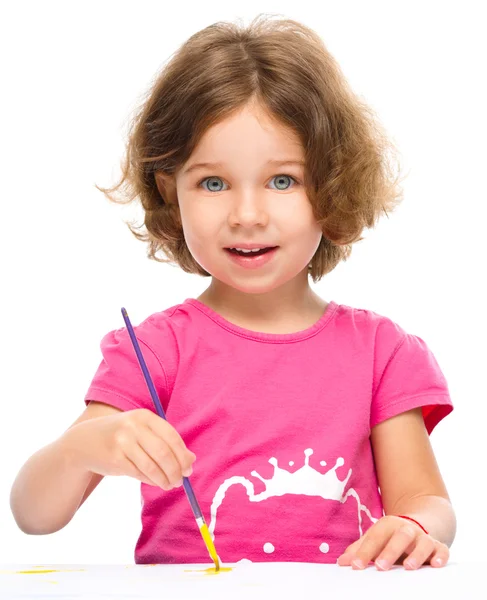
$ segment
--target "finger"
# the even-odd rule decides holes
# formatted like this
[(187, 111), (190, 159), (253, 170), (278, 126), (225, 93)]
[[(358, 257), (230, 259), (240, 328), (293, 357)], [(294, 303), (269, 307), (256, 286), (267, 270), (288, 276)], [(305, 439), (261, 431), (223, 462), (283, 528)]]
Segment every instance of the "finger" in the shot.
[(353, 553), (358, 549), (364, 540), (365, 536), (362, 536), (362, 537), (356, 540), (351, 544), (347, 547), (343, 553), (343, 555)]
[(165, 475), (171, 487), (182, 484), (182, 476), (181, 466), (168, 443), (156, 435), (153, 430), (147, 427), (138, 433), (137, 440), (139, 444), (146, 453)]
[[(342, 555), (337, 559), (337, 563), (336, 564), (340, 566), (350, 566), (352, 565), (352, 561), (355, 561), (356, 557), (354, 553), (348, 553)], [(369, 560), (367, 564), (369, 565), (374, 563), (372, 560)], [(355, 566), (357, 567), (355, 568), (363, 568), (361, 567)]]
[(420, 534), (425, 535), (419, 530), (420, 529), (408, 524), (406, 524), (395, 531), (375, 561), (377, 568), (381, 570), (388, 570), (405, 551), (407, 549), (414, 543), (414, 546)]
[(158, 437), (164, 440), (169, 446), (179, 464), (182, 475), (187, 476), (191, 475), (192, 471), (192, 465), (197, 456), (187, 448), (183, 440), (175, 428), (166, 421), (160, 418), (150, 419), (147, 424), (150, 430)]
[(338, 557), (337, 562), (338, 566), (350, 566), (352, 558), (354, 557), (355, 553), (361, 544), (364, 538), (362, 537), (357, 540), (346, 548), (342, 555)]
[(337, 560), (337, 564), (340, 566), (349, 566), (351, 565), (351, 561), (353, 557), (353, 553), (345, 553), (340, 556), (339, 556)]
[(406, 569), (412, 570), (418, 568), (434, 554), (436, 550), (436, 542), (430, 535), (422, 534), (417, 538), (417, 542), (415, 548), (405, 560), (403, 564)]
[(140, 444), (134, 444), (126, 454), (126, 456), (147, 480), (154, 482), (152, 485), (156, 485), (167, 491), (173, 487), (169, 481), (165, 473), (153, 459), (146, 452)]
[(437, 542), (435, 551), (432, 556), (427, 559), (433, 567), (441, 567), (445, 566), (448, 561), (450, 557), (450, 552), (448, 547), (444, 544)]
[(352, 558), (351, 565), (353, 569), (363, 569), (373, 560), (377, 557), (389, 541), (393, 533), (389, 525), (385, 522), (379, 521), (368, 530), (360, 546), (357, 550)]
[(134, 478), (148, 485), (155, 486), (159, 485), (154, 481), (145, 476), (129, 458), (125, 455), (125, 459), (129, 465), (129, 467), (126, 471), (126, 475)]

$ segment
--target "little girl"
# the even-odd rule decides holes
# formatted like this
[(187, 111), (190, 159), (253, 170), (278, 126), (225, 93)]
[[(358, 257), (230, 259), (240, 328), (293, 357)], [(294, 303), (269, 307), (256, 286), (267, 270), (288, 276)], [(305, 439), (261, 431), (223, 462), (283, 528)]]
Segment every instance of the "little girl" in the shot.
[(130, 200), (139, 197), (145, 213), (146, 234), (132, 233), (149, 244), (149, 258), (178, 265), (186, 272), (212, 278), (204, 293), (151, 315), (134, 328), (168, 421), (157, 416), (126, 328), (109, 331), (101, 341), (102, 360), (85, 396), (86, 409), (75, 423), (56, 440), (33, 455), (22, 468), (11, 489), (11, 509), (20, 528), (28, 534), (49, 534), (64, 527), (106, 475), (128, 475), (142, 482), (142, 530), (135, 549), (136, 563), (211, 563), (184, 492), (182, 476), (189, 476), (222, 562), (255, 561), (322, 562), (364, 568), (372, 562), (383, 571), (398, 563), (407, 568), (445, 565), (455, 534), (455, 516), (429, 441), (430, 432), (453, 408), (445, 378), (425, 342), (376, 312), (323, 300), (309, 287), (350, 256), (352, 244), (401, 200), (398, 178), (393, 178), (385, 155), (392, 147), (368, 107), (355, 96), (316, 32), (293, 20), (258, 17), (247, 27), (218, 22), (193, 35), (164, 67), (133, 122), (121, 183), (127, 184)]

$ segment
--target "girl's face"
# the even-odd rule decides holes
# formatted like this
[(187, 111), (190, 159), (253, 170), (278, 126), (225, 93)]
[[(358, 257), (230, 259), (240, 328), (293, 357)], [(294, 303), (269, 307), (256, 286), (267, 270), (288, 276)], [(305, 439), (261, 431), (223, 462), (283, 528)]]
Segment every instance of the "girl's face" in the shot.
[[(192, 256), (205, 270), (222, 283), (247, 293), (265, 293), (298, 277), (308, 286), (308, 266), (321, 240), (322, 232), (315, 220), (304, 186), (303, 150), (297, 135), (272, 119), (260, 108), (247, 106), (243, 110), (209, 129), (202, 138), (189, 159), (176, 173), (173, 198), (179, 205), (185, 239)], [(238, 248), (245, 244), (257, 243), (260, 247), (279, 246), (271, 260), (259, 268), (249, 269), (242, 267), (233, 260), (227, 248)], [(273, 164), (269, 161), (294, 161), (301, 164)], [(194, 167), (198, 163), (219, 163), (212, 166)], [(164, 196), (171, 200), (171, 194)]]

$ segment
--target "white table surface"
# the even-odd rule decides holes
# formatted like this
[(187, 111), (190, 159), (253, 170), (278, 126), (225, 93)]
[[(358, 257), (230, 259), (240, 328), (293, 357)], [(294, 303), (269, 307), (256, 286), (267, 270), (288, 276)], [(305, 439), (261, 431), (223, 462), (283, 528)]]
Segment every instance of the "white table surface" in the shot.
[[(72, 565), (24, 564), (0, 565), (0, 598), (4, 600), (29, 599), (86, 599), (95, 600), (198, 599), (227, 600), (240, 599), (251, 600), (263, 598), (271, 600), (290, 598), (297, 600), (316, 598), (344, 600), (372, 599), (416, 600), (440, 598), (455, 598), (469, 600), (487, 600), (487, 562), (449, 563), (443, 568), (425, 566), (415, 571), (407, 571), (401, 566), (394, 566), (390, 571), (380, 572), (372, 565), (361, 571), (335, 565), (300, 563), (253, 563), (242, 561), (235, 564), (223, 566), (232, 568), (231, 572), (208, 573), (212, 565)], [(18, 573), (32, 570), (55, 570), (49, 573)]]

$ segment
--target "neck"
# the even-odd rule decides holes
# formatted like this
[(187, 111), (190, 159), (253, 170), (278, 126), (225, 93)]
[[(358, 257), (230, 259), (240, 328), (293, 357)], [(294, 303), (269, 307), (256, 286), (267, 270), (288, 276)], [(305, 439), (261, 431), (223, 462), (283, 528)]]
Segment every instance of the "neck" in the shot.
[(283, 285), (268, 291), (260, 293), (252, 293), (244, 292), (214, 278), (208, 288), (202, 293), (198, 299), (230, 321), (235, 322), (250, 323), (257, 328), (285, 327), (295, 325), (299, 327), (300, 323), (313, 323), (324, 311), (326, 304), (310, 287), (308, 281), (308, 275), (307, 271)]

